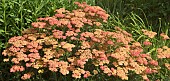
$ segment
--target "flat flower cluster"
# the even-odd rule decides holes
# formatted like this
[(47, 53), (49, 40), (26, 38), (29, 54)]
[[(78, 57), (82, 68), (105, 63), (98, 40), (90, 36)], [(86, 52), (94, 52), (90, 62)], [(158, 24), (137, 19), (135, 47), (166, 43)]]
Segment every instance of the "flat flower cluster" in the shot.
[[(104, 31), (100, 29), (96, 29), (95, 27), (101, 27), (103, 23), (107, 22), (109, 16), (106, 11), (101, 8), (97, 6), (90, 6), (83, 2), (84, 3), (75, 2), (76, 5), (78, 5), (78, 9), (71, 11), (66, 10), (62, 8), (56, 10), (56, 14), (52, 17), (38, 18), (38, 22), (33, 22), (32, 24), (33, 28), (29, 28), (24, 31), (22, 36), (16, 36), (9, 39), (8, 44), (9, 42), (9, 47), (4, 50), (2, 54), (7, 58), (3, 61), (12, 61), (13, 65), (10, 70), (10, 72), (20, 72), (24, 73), (21, 79), (25, 80), (30, 78), (36, 73), (46, 73), (44, 72), (47, 68), (49, 72), (50, 71), (55, 72), (59, 72), (63, 75), (71, 74), (75, 78), (80, 78), (82, 77), (87, 78), (91, 76), (103, 73), (109, 76), (117, 76), (124, 80), (128, 80), (129, 71), (133, 71), (137, 74), (142, 76), (144, 80), (149, 80), (147, 76), (149, 74), (156, 73), (159, 71), (160, 67), (157, 60), (153, 59), (150, 54), (144, 52), (144, 47), (153, 45), (149, 40), (144, 41), (143, 43), (137, 42), (133, 39), (131, 34), (123, 30), (119, 27), (115, 27), (115, 31), (112, 32), (108, 31)], [(158, 59), (165, 58), (170, 58), (170, 48), (166, 47), (158, 49)], [(143, 29), (144, 34), (149, 37), (152, 38), (157, 34)], [(169, 39), (168, 35), (161, 34), (164, 40)], [(166, 63), (165, 62), (165, 66), (170, 70), (170, 64)], [(90, 31), (90, 29), (94, 29)]]

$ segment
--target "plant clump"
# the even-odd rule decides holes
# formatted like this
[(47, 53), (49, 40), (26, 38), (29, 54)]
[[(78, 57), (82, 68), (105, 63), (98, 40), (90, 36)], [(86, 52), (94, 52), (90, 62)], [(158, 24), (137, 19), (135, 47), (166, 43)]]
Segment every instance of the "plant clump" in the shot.
[[(66, 76), (70, 74), (75, 78), (83, 78), (81, 77), (87, 78), (97, 74), (101, 73), (105, 74), (109, 76), (117, 76), (124, 80), (128, 80), (129, 71), (133, 71), (136, 74), (142, 76), (144, 80), (149, 80), (147, 75), (155, 73), (158, 73), (160, 68), (159, 64), (157, 60), (152, 58), (150, 54), (144, 51), (145, 46), (150, 46), (153, 44), (147, 40), (142, 43), (138, 42), (134, 40), (132, 35), (119, 27), (115, 27), (115, 29), (113, 32), (107, 31), (100, 29), (103, 23), (106, 23), (109, 16), (106, 11), (101, 8), (97, 6), (91, 6), (84, 3), (75, 2), (76, 5), (78, 5), (78, 9), (70, 11), (63, 8), (57, 9), (55, 15), (51, 17), (40, 18), (36, 19), (39, 21), (32, 23), (33, 28), (29, 28), (24, 31), (22, 36), (14, 36), (8, 40), (9, 46), (4, 50), (2, 54), (7, 58), (3, 60), (6, 62), (10, 61), (13, 65), (10, 70), (10, 72), (22, 72), (23, 76), (20, 78), (24, 80), (31, 78), (34, 74), (39, 73), (44, 73), (48, 71), (54, 72), (58, 72)], [(169, 47), (158, 48), (158, 58), (170, 58), (169, 51)], [(152, 38), (157, 34), (146, 30), (142, 30), (148, 37)], [(162, 33), (163, 39), (170, 39), (163, 34)], [(166, 63), (165, 66), (169, 69), (170, 64)]]

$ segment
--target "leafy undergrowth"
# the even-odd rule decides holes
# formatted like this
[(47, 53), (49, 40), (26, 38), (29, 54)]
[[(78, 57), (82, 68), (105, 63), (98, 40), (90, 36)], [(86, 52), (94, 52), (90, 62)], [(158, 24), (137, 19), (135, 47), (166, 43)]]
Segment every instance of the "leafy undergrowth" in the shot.
[[(6, 80), (3, 78), (5, 77), (9, 77), (9, 80), (30, 80), (37, 81), (35, 80), (56, 81), (66, 81), (70, 80), (81, 81), (79, 80), (86, 81), (107, 81), (114, 80), (119, 81), (123, 80), (136, 81), (146, 80), (147, 81), (152, 80), (150, 81), (168, 80), (170, 76), (170, 66), (169, 62), (170, 54), (169, 55), (170, 49), (165, 42), (169, 41), (169, 37), (163, 32), (159, 35), (155, 32), (145, 29), (133, 30), (137, 30), (131, 34), (123, 29), (127, 29), (123, 27), (114, 26), (113, 29), (106, 29), (105, 25), (110, 23), (110, 19), (108, 20), (109, 15), (103, 9), (98, 6), (93, 6), (87, 5), (84, 1), (83, 3), (75, 2), (78, 7), (74, 10), (70, 11), (62, 8), (55, 10), (56, 13), (52, 16), (42, 18), (38, 18), (36, 22), (32, 22), (32, 28), (28, 28), (23, 31), (21, 36), (15, 36), (9, 39), (7, 48), (1, 53), (4, 57), (3, 62), (4, 70), (0, 71), (3, 77), (0, 77), (1, 80)], [(141, 34), (138, 36), (135, 34)], [(12, 73), (10, 75), (9, 71)]]

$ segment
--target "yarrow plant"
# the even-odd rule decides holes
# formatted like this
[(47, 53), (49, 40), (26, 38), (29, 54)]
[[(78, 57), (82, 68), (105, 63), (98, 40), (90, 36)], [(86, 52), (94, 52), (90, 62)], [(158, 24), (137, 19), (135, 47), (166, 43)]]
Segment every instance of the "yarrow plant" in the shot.
[[(8, 42), (9, 46), (4, 50), (2, 54), (7, 58), (3, 60), (6, 62), (10, 61), (13, 65), (10, 70), (11, 73), (20, 72), (24, 74), (20, 78), (24, 80), (29, 79), (36, 73), (44, 73), (48, 71), (53, 72), (58, 72), (66, 76), (70, 74), (75, 78), (87, 78), (99, 74), (105, 74), (109, 76), (117, 76), (124, 80), (128, 80), (129, 71), (133, 71), (134, 73), (143, 77), (143, 79), (148, 81), (150, 79), (146, 76), (154, 73), (158, 73), (159, 69), (161, 68), (157, 60), (152, 58), (150, 54), (144, 51), (144, 48), (153, 45), (148, 39), (142, 43), (138, 42), (134, 40), (132, 35), (119, 27), (115, 27), (115, 30), (112, 32), (108, 31), (104, 31), (100, 29), (103, 25), (102, 24), (107, 22), (109, 15), (103, 9), (98, 6), (93, 6), (87, 5), (84, 1), (83, 3), (75, 2), (76, 5), (78, 5), (78, 9), (70, 11), (66, 10), (67, 9), (62, 8), (55, 10), (56, 14), (52, 17), (38, 18), (37, 21), (32, 23), (33, 28), (29, 28), (22, 32), (24, 34), (21, 36), (17, 36), (10, 38)], [(162, 48), (157, 48), (157, 55), (158, 59), (166, 58), (170, 58), (170, 48), (165, 46)], [(152, 38), (157, 34), (154, 32), (142, 29), (143, 33), (148, 37)], [(163, 37), (163, 40), (167, 40), (170, 38), (164, 33), (160, 35)], [(170, 70), (170, 64), (165, 62), (165, 67)]]

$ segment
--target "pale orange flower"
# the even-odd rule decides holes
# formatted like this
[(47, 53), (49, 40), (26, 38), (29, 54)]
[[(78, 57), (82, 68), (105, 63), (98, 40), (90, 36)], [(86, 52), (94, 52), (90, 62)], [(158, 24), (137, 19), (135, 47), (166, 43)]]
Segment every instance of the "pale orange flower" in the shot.
[(77, 78), (81, 78), (81, 72), (78, 70), (73, 70), (72, 75), (72, 77)]
[(93, 22), (96, 26), (100, 26), (103, 25), (99, 22)]
[(58, 12), (57, 13), (61, 14), (65, 12), (66, 12), (65, 8), (61, 8), (54, 11)]
[(123, 69), (124, 68), (118, 67), (117, 68), (117, 76), (118, 76), (123, 80), (128, 80), (128, 77)]
[(148, 79), (147, 75), (142, 75), (142, 77), (144, 80), (148, 80)]
[(165, 63), (165, 67), (170, 70), (170, 64), (169, 63)]
[(30, 79), (31, 78), (31, 74), (27, 73), (28, 74), (24, 74), (21, 78), (23, 80)]
[(169, 51), (170, 53), (170, 48), (166, 47), (168, 46), (163, 46), (162, 48), (158, 48), (157, 51), (158, 52), (157, 57), (160, 58), (170, 58), (170, 54)]
[(66, 68), (60, 68), (60, 73), (62, 73), (64, 75), (69, 74), (69, 70)]
[(105, 67), (103, 71), (103, 72), (107, 74), (112, 73), (112, 71), (107, 67)]
[(93, 70), (93, 74), (95, 75), (99, 73), (98, 72), (97, 70)]
[(164, 33), (161, 33), (160, 36), (164, 38), (162, 39), (165, 40), (170, 39), (169, 36)]
[(89, 71), (85, 71), (85, 73), (83, 77), (86, 78), (88, 78), (90, 75), (91, 77), (91, 75)]
[(85, 17), (85, 13), (84, 12), (74, 11), (74, 15), (77, 17)]
[(149, 30), (142, 29), (142, 31), (144, 34), (145, 35), (146, 35), (150, 38), (154, 38), (157, 33), (152, 31), (147, 31)]
[(66, 43), (64, 44), (62, 44), (62, 48), (67, 49), (67, 51), (72, 51), (72, 47), (73, 48), (76, 46), (74, 44)]
[(83, 49), (90, 48), (91, 47), (89, 43), (90, 42), (83, 41), (82, 44), (81, 48)]

